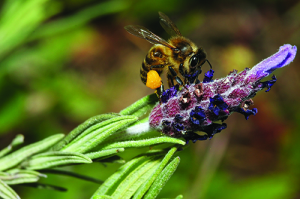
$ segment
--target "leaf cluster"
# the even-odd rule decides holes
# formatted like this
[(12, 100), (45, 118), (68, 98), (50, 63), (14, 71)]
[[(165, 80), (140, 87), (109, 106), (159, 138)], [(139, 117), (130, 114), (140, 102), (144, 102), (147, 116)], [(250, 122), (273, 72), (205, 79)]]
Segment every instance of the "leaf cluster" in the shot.
[[(185, 142), (179, 139), (167, 137), (163, 135), (147, 131), (137, 134), (130, 134), (125, 132), (128, 127), (133, 128), (143, 122), (147, 122), (147, 118), (143, 118), (144, 114), (150, 111), (157, 102), (155, 95), (149, 95), (136, 102), (119, 113), (111, 113), (98, 115), (87, 120), (72, 131), (68, 135), (58, 134), (54, 135), (32, 144), (13, 150), (13, 148), (23, 143), (24, 139), (23, 135), (18, 135), (9, 146), (0, 151), (0, 197), (6, 199), (13, 199), (20, 198), (10, 185), (29, 183), (30, 186), (39, 187), (44, 187), (39, 184), (39, 179), (47, 177), (46, 173), (50, 172), (58, 174), (68, 175), (97, 183), (101, 183), (101, 181), (74, 174), (61, 170), (53, 170), (53, 168), (76, 164), (90, 164), (94, 162), (105, 162), (110, 161), (110, 158), (116, 157), (121, 158), (115, 154), (122, 153), (129, 148), (136, 148), (160, 146), (145, 153), (137, 156), (133, 158), (121, 167), (103, 183), (91, 198), (155, 198), (176, 169), (180, 161), (179, 157), (172, 157), (181, 148), (180, 145), (185, 145)], [(57, 190), (65, 190), (61, 187), (48, 185), (43, 188), (49, 188)]]

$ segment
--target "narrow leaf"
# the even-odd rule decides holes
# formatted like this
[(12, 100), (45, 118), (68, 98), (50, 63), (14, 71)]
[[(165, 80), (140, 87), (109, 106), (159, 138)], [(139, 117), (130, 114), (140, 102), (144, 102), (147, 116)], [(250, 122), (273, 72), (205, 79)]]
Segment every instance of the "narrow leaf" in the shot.
[(101, 157), (105, 157), (113, 155), (117, 153), (124, 152), (125, 149), (123, 148), (113, 148), (111, 149), (103, 150), (95, 152), (88, 153), (84, 154), (86, 156), (90, 158), (91, 159), (97, 159)]
[(151, 95), (146, 96), (139, 100), (134, 103), (128, 107), (124, 109), (121, 111), (120, 112), (121, 115), (134, 115), (138, 117), (140, 117), (146, 113), (146, 112), (151, 110), (158, 101), (158, 99), (156, 95), (155, 94), (151, 94)]
[(92, 163), (92, 160), (83, 154), (72, 152), (50, 151), (52, 152), (47, 152), (36, 155), (32, 157), (27, 161), (22, 164), (23, 167), (30, 170), (37, 170), (55, 167), (56, 166), (60, 166), (72, 164), (81, 163)]
[(139, 199), (143, 197), (143, 196), (147, 191), (150, 187), (154, 181), (164, 168), (166, 166), (170, 159), (177, 150), (176, 146), (175, 148), (174, 146), (173, 148), (169, 150), (169, 151), (165, 156), (163, 160), (161, 162), (159, 166), (150, 178), (138, 189), (133, 198), (134, 199)]
[(0, 171), (2, 171), (12, 167), (18, 164), (25, 159), (30, 156), (34, 154), (45, 150), (49, 148), (54, 144), (63, 138), (65, 136), (62, 134), (56, 134), (41, 141), (31, 144), (20, 149), (0, 159)]
[(131, 125), (123, 131), (117, 133), (109, 137), (107, 140), (108, 144), (110, 142), (115, 142), (131, 140), (140, 140), (144, 138), (158, 137), (162, 134), (153, 129), (151, 129), (148, 121), (144, 121), (143, 123), (138, 123), (141, 121), (149, 118), (145, 118), (143, 119), (138, 121)]
[(96, 124), (91, 126), (76, 137), (73, 141), (74, 142), (80, 140), (90, 134), (95, 132), (95, 131), (108, 126), (112, 124), (115, 124), (119, 122), (128, 119), (132, 119), (136, 117), (128, 116), (120, 116), (118, 115), (116, 116), (100, 122)]
[(35, 171), (25, 170), (14, 169), (14, 170), (6, 172), (0, 172), (0, 179), (7, 184), (17, 184), (28, 183), (37, 182), (40, 178), (41, 177), (48, 177), (45, 175)]
[[(122, 130), (139, 119), (133, 116), (118, 116), (120, 117), (110, 119), (110, 120), (105, 121), (95, 126), (102, 126), (102, 127), (95, 130), (93, 125), (91, 128), (94, 130), (92, 132), (90, 129), (88, 129), (70, 143), (63, 148), (62, 150), (64, 151), (68, 151), (84, 153), (92, 149), (98, 145), (102, 142), (108, 137), (118, 131)], [(123, 148), (121, 147), (112, 147), (115, 148)]]
[(145, 117), (145, 118), (138, 120), (137, 122), (130, 126), (131, 127), (132, 127), (139, 124), (147, 122), (149, 122), (149, 117)]
[(128, 162), (117, 170), (114, 174), (109, 177), (98, 189), (95, 193), (94, 192), (93, 198), (97, 196), (104, 195), (109, 195), (113, 193), (113, 191), (122, 180), (136, 167), (144, 162), (149, 159), (147, 156), (140, 156), (142, 157), (135, 158)]
[(52, 146), (52, 150), (57, 151), (61, 149), (66, 145), (69, 143), (84, 131), (90, 127), (96, 124), (100, 123), (104, 121), (118, 116), (120, 114), (113, 113), (109, 113), (107, 114), (103, 114), (95, 116), (90, 118), (70, 132), (64, 139), (59, 142), (53, 147)]
[(165, 137), (152, 138), (143, 140), (133, 141), (126, 141), (113, 143), (109, 144), (102, 148), (103, 149), (119, 148), (134, 147), (143, 147), (160, 144), (165, 143), (169, 143), (176, 144), (185, 145), (185, 142), (179, 139), (175, 138), (168, 137), (164, 136)]
[(106, 195), (101, 195), (97, 196), (93, 196), (92, 199), (114, 199), (110, 196)]
[(14, 190), (0, 179), (0, 198), (7, 199), (20, 199), (20, 198)]
[(24, 136), (22, 134), (18, 134), (13, 140), (11, 144), (12, 147), (22, 144), (24, 141)]
[(147, 199), (151, 199), (156, 198), (159, 193), (162, 189), (166, 183), (175, 171), (180, 161), (180, 159), (179, 157), (175, 157), (174, 160), (169, 163), (156, 179), (152, 185), (149, 190), (146, 194), (144, 198)]
[(118, 116), (107, 120), (92, 126), (91, 127), (87, 129), (78, 136), (74, 141), (75, 142), (92, 133), (94, 133), (94, 131), (99, 130), (101, 128), (103, 128), (109, 126), (111, 124), (117, 124), (121, 122), (123, 122), (127, 120), (131, 120), (132, 119), (137, 120), (137, 118), (133, 116), (119, 116), (118, 114)]
[[(148, 163), (148, 167), (141, 169), (134, 174), (132, 175), (139, 175), (140, 173), (140, 177), (137, 178), (131, 185), (132, 186), (127, 187), (126, 191), (124, 192), (120, 198), (132, 198), (133, 194), (139, 189), (139, 187), (147, 181), (149, 180), (149, 179), (153, 174), (159, 165), (160, 161), (161, 160), (157, 160), (155, 161), (150, 161), (152, 162)], [(127, 182), (123, 182), (127, 184), (129, 183)]]
[[(138, 188), (149, 176), (153, 171), (153, 166), (155, 170), (157, 168), (154, 166), (158, 166), (159, 162), (159, 160), (155, 160), (151, 159), (141, 164), (125, 178), (117, 188), (113, 194), (112, 197), (116, 199), (129, 199)], [(149, 172), (148, 176), (147, 172)], [(143, 177), (145, 176), (146, 178)]]
[(53, 190), (62, 192), (66, 192), (67, 190), (66, 188), (59, 186), (49, 184), (39, 183), (30, 183), (26, 184), (23, 184), (23, 186), (33, 187), (35, 188), (42, 189)]
[(48, 173), (62, 175), (73, 177), (84, 180), (99, 184), (102, 184), (103, 182), (102, 180), (98, 180), (98, 179), (83, 175), (73, 172), (63, 170), (49, 169), (43, 169), (43, 173)]
[(11, 143), (11, 144), (2, 150), (0, 152), (0, 157), (2, 157), (11, 151), (13, 147), (21, 144), (24, 142), (24, 136), (20, 134), (16, 136)]

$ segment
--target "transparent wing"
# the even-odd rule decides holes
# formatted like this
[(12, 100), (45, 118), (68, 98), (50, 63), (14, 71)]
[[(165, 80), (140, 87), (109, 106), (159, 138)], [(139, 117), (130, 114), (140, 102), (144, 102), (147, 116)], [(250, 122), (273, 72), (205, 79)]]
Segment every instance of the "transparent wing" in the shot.
[(166, 32), (172, 36), (182, 36), (179, 30), (175, 24), (170, 20), (168, 16), (161, 12), (159, 12), (160, 19), (160, 23), (162, 27), (163, 27)]
[(161, 44), (169, 48), (173, 49), (177, 48), (172, 45), (168, 43), (168, 42), (156, 35), (146, 28), (142, 26), (136, 25), (129, 25), (124, 27), (126, 31), (127, 31), (131, 34), (135, 36), (140, 37), (140, 38), (148, 40), (150, 43), (155, 44)]

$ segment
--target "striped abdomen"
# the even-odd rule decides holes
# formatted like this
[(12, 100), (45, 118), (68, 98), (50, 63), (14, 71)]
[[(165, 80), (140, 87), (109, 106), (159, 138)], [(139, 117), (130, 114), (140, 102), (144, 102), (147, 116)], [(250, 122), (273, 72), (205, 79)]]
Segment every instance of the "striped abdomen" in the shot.
[(160, 75), (163, 71), (164, 67), (167, 65), (167, 61), (166, 57), (163, 52), (163, 51), (165, 47), (161, 45), (154, 45), (150, 50), (146, 56), (144, 60), (140, 69), (140, 73), (141, 79), (144, 84), (146, 84), (147, 80), (147, 73), (151, 70), (155, 70)]

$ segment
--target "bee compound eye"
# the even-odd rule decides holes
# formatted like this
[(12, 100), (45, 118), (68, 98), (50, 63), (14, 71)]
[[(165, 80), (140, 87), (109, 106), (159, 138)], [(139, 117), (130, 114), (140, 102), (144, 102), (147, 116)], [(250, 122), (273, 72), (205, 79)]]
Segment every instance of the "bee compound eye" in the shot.
[(199, 62), (199, 59), (197, 55), (195, 55), (191, 57), (190, 62), (190, 66), (191, 68), (195, 68)]

